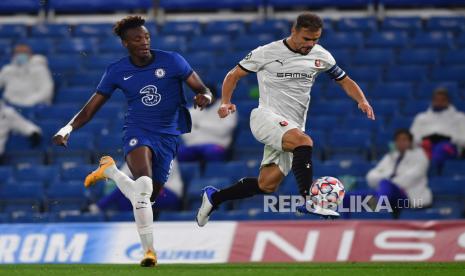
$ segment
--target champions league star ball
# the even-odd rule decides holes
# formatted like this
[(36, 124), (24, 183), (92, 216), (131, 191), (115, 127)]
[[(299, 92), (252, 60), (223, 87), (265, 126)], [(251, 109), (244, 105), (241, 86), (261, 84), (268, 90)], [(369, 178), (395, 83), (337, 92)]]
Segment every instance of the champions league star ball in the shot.
[(324, 176), (314, 181), (311, 186), (309, 195), (311, 200), (314, 205), (325, 209), (336, 210), (338, 205), (342, 202), (345, 194), (345, 190), (343, 185), (341, 181), (334, 177), (328, 176)]

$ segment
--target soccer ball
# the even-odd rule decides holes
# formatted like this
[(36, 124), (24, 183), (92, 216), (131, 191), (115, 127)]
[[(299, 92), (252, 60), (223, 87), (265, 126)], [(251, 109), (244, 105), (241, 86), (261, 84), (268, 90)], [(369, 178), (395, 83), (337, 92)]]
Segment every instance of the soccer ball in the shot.
[(345, 194), (345, 190), (343, 185), (341, 181), (334, 177), (329, 176), (325, 176), (315, 180), (310, 187), (310, 191), (309, 195), (311, 200), (314, 205), (327, 209), (336, 210), (338, 205), (342, 202)]

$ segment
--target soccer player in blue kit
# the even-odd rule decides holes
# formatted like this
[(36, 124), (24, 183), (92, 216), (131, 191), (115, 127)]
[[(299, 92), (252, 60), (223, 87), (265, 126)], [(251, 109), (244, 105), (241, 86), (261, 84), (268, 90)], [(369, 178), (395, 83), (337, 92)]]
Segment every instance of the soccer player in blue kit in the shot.
[(103, 179), (113, 179), (121, 191), (132, 203), (136, 223), (144, 253), (141, 266), (148, 267), (155, 266), (157, 261), (153, 243), (153, 212), (151, 206), (169, 175), (172, 160), (175, 158), (178, 146), (178, 136), (184, 133), (190, 132), (191, 124), (190, 114), (186, 107), (186, 100), (182, 86), (184, 81), (195, 92), (194, 105), (202, 109), (212, 102), (212, 94), (182, 56), (177, 53), (150, 49), (150, 34), (144, 25), (145, 20), (138, 16), (128, 16), (114, 24), (114, 31), (121, 39), (123, 45), (128, 51), (129, 55), (108, 66), (95, 92), (90, 99), (68, 124), (59, 130), (53, 138), (53, 143), (65, 147), (72, 131), (81, 127), (87, 123), (118, 87), (123, 91), (128, 101), (128, 108), (123, 129), (123, 147), (126, 160), (135, 180), (131, 179), (117, 168), (113, 159), (109, 156), (101, 157), (99, 168), (86, 177), (84, 185), (88, 187)]

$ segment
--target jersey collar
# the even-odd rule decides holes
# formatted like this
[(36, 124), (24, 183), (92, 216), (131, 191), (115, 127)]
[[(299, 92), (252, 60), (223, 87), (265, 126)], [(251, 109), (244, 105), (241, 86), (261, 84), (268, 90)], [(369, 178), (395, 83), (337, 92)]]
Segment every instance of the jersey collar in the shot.
[(303, 54), (299, 52), (292, 49), (288, 43), (287, 43), (286, 39), (287, 38), (283, 39), (283, 42), (286, 47), (291, 51), (294, 53), (296, 53), (304, 56), (308, 55), (311, 51), (307, 54)]
[(155, 52), (154, 50), (150, 50), (150, 51), (152, 55), (152, 60), (151, 58), (150, 62), (145, 65), (141, 66), (134, 64), (130, 56), (128, 56), (129, 62), (135, 67), (139, 68), (143, 68), (151, 65), (155, 60), (156, 56), (155, 57)]

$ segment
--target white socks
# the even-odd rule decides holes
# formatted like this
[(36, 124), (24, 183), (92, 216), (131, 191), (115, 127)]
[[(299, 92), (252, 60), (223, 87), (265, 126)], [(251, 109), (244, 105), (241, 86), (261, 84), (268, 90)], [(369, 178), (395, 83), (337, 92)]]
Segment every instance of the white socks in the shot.
[(141, 241), (144, 253), (150, 250), (154, 253), (153, 240), (153, 212), (150, 199), (153, 190), (152, 179), (147, 176), (143, 176), (134, 181), (121, 171), (114, 165), (109, 167), (105, 171), (105, 175), (116, 183), (121, 192), (130, 200), (133, 206), (133, 210), (136, 224)]

